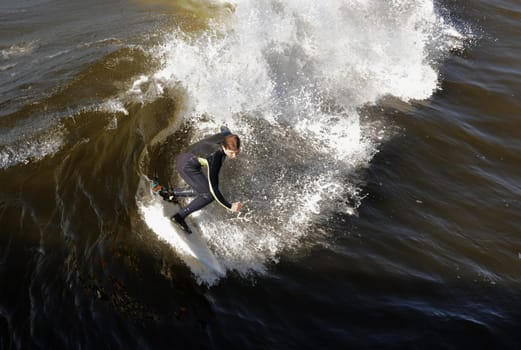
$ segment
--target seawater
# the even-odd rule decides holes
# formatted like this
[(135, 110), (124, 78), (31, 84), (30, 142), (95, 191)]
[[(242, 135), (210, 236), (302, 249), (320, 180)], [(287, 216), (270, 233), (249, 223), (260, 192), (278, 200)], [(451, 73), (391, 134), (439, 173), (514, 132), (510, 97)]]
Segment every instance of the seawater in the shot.
[[(512, 1), (462, 2), (415, 0), (391, 1), (330, 1), (324, 4), (307, 1), (164, 1), (160, 0), (72, 2), (37, 0), (21, 3), (6, 0), (0, 8), (0, 348), (228, 348), (498, 348), (519, 348), (520, 203), (519, 87), (519, 6)], [(228, 198), (245, 202), (244, 211), (234, 216), (211, 204), (192, 219), (218, 270), (206, 269), (191, 258), (170, 226), (161, 203), (143, 200), (142, 179), (158, 176), (162, 183), (180, 183), (174, 168), (175, 157), (184, 147), (218, 130), (224, 124), (243, 138), (243, 150), (237, 161), (227, 161), (221, 175), (221, 188)]]

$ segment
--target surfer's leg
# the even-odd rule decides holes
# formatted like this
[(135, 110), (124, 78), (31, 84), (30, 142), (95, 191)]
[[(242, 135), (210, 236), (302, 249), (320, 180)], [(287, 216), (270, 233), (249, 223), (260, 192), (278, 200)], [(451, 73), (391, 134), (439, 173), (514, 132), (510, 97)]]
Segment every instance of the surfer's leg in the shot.
[(171, 193), (176, 197), (195, 197), (199, 194), (192, 188), (174, 188)]
[(214, 200), (209, 188), (208, 181), (205, 175), (200, 171), (198, 172), (191, 172), (185, 181), (194, 189), (197, 194), (196, 198), (189, 203), (186, 207), (180, 210), (179, 214), (183, 219), (192, 213), (202, 208), (210, 203)]
[(183, 208), (179, 211), (179, 215), (183, 218), (185, 218), (192, 213), (196, 211), (201, 209), (212, 202), (214, 200), (210, 193), (206, 194), (201, 194), (192, 201), (184, 208)]
[(178, 158), (177, 170), (186, 183), (194, 190), (197, 195), (195, 199), (188, 204), (188, 206), (180, 210), (179, 215), (184, 219), (185, 217), (209, 204), (214, 200), (209, 187), (208, 180), (202, 171), (201, 166), (195, 157), (189, 154), (181, 154)]

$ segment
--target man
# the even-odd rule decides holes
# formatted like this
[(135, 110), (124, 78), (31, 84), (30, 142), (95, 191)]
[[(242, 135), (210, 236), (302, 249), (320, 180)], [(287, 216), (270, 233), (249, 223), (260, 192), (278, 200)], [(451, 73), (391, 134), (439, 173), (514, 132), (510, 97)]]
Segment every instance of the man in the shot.
[(185, 151), (177, 156), (176, 163), (176, 168), (182, 178), (191, 187), (186, 189), (178, 188), (174, 188), (171, 193), (175, 198), (182, 197), (196, 197), (187, 206), (171, 217), (172, 221), (177, 224), (187, 233), (191, 233), (190, 229), (186, 223), (185, 218), (192, 213), (206, 206), (215, 200), (221, 205), (231, 212), (239, 212), (243, 206), (241, 202), (229, 203), (224, 197), (219, 190), (219, 182), (218, 175), (225, 158), (235, 159), (240, 151), (240, 140), (238, 136), (230, 132), (228, 128), (222, 127), (221, 132), (206, 138), (192, 145)]

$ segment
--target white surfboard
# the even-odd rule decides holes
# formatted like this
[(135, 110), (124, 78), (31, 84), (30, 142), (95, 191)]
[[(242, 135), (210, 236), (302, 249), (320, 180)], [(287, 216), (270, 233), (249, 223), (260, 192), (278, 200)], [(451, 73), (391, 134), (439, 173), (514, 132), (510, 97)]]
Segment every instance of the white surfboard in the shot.
[(179, 205), (165, 201), (158, 195), (152, 193), (151, 186), (151, 180), (142, 175), (138, 190), (137, 199), (139, 208), (142, 216), (145, 222), (152, 231), (162, 240), (166, 242), (175, 250), (178, 255), (188, 266), (200, 282), (211, 284), (216, 280), (225, 275), (225, 270), (209, 248), (203, 235), (196, 223), (192, 221), (187, 221), (192, 230), (192, 234), (188, 234), (171, 221), (169, 218), (179, 210)]

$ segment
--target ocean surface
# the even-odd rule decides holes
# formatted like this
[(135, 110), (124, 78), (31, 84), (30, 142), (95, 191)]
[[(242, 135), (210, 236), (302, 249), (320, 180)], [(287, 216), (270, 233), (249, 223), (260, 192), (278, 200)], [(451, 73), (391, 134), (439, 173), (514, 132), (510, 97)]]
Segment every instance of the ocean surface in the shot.
[[(327, 0), (239, 0), (227, 2), (214, 0), (2, 0), (0, 4), (0, 350), (34, 349), (521, 349), (521, 4), (515, 0)], [(243, 149), (237, 160), (226, 162), (221, 174), (221, 190), (228, 199), (246, 203), (240, 214), (229, 214), (213, 203), (188, 221), (198, 231), (191, 237), (179, 236), (165, 215), (168, 208), (150, 193), (147, 179), (157, 176), (163, 184), (179, 184), (174, 158), (186, 146), (217, 131), (223, 124), (242, 137)]]

